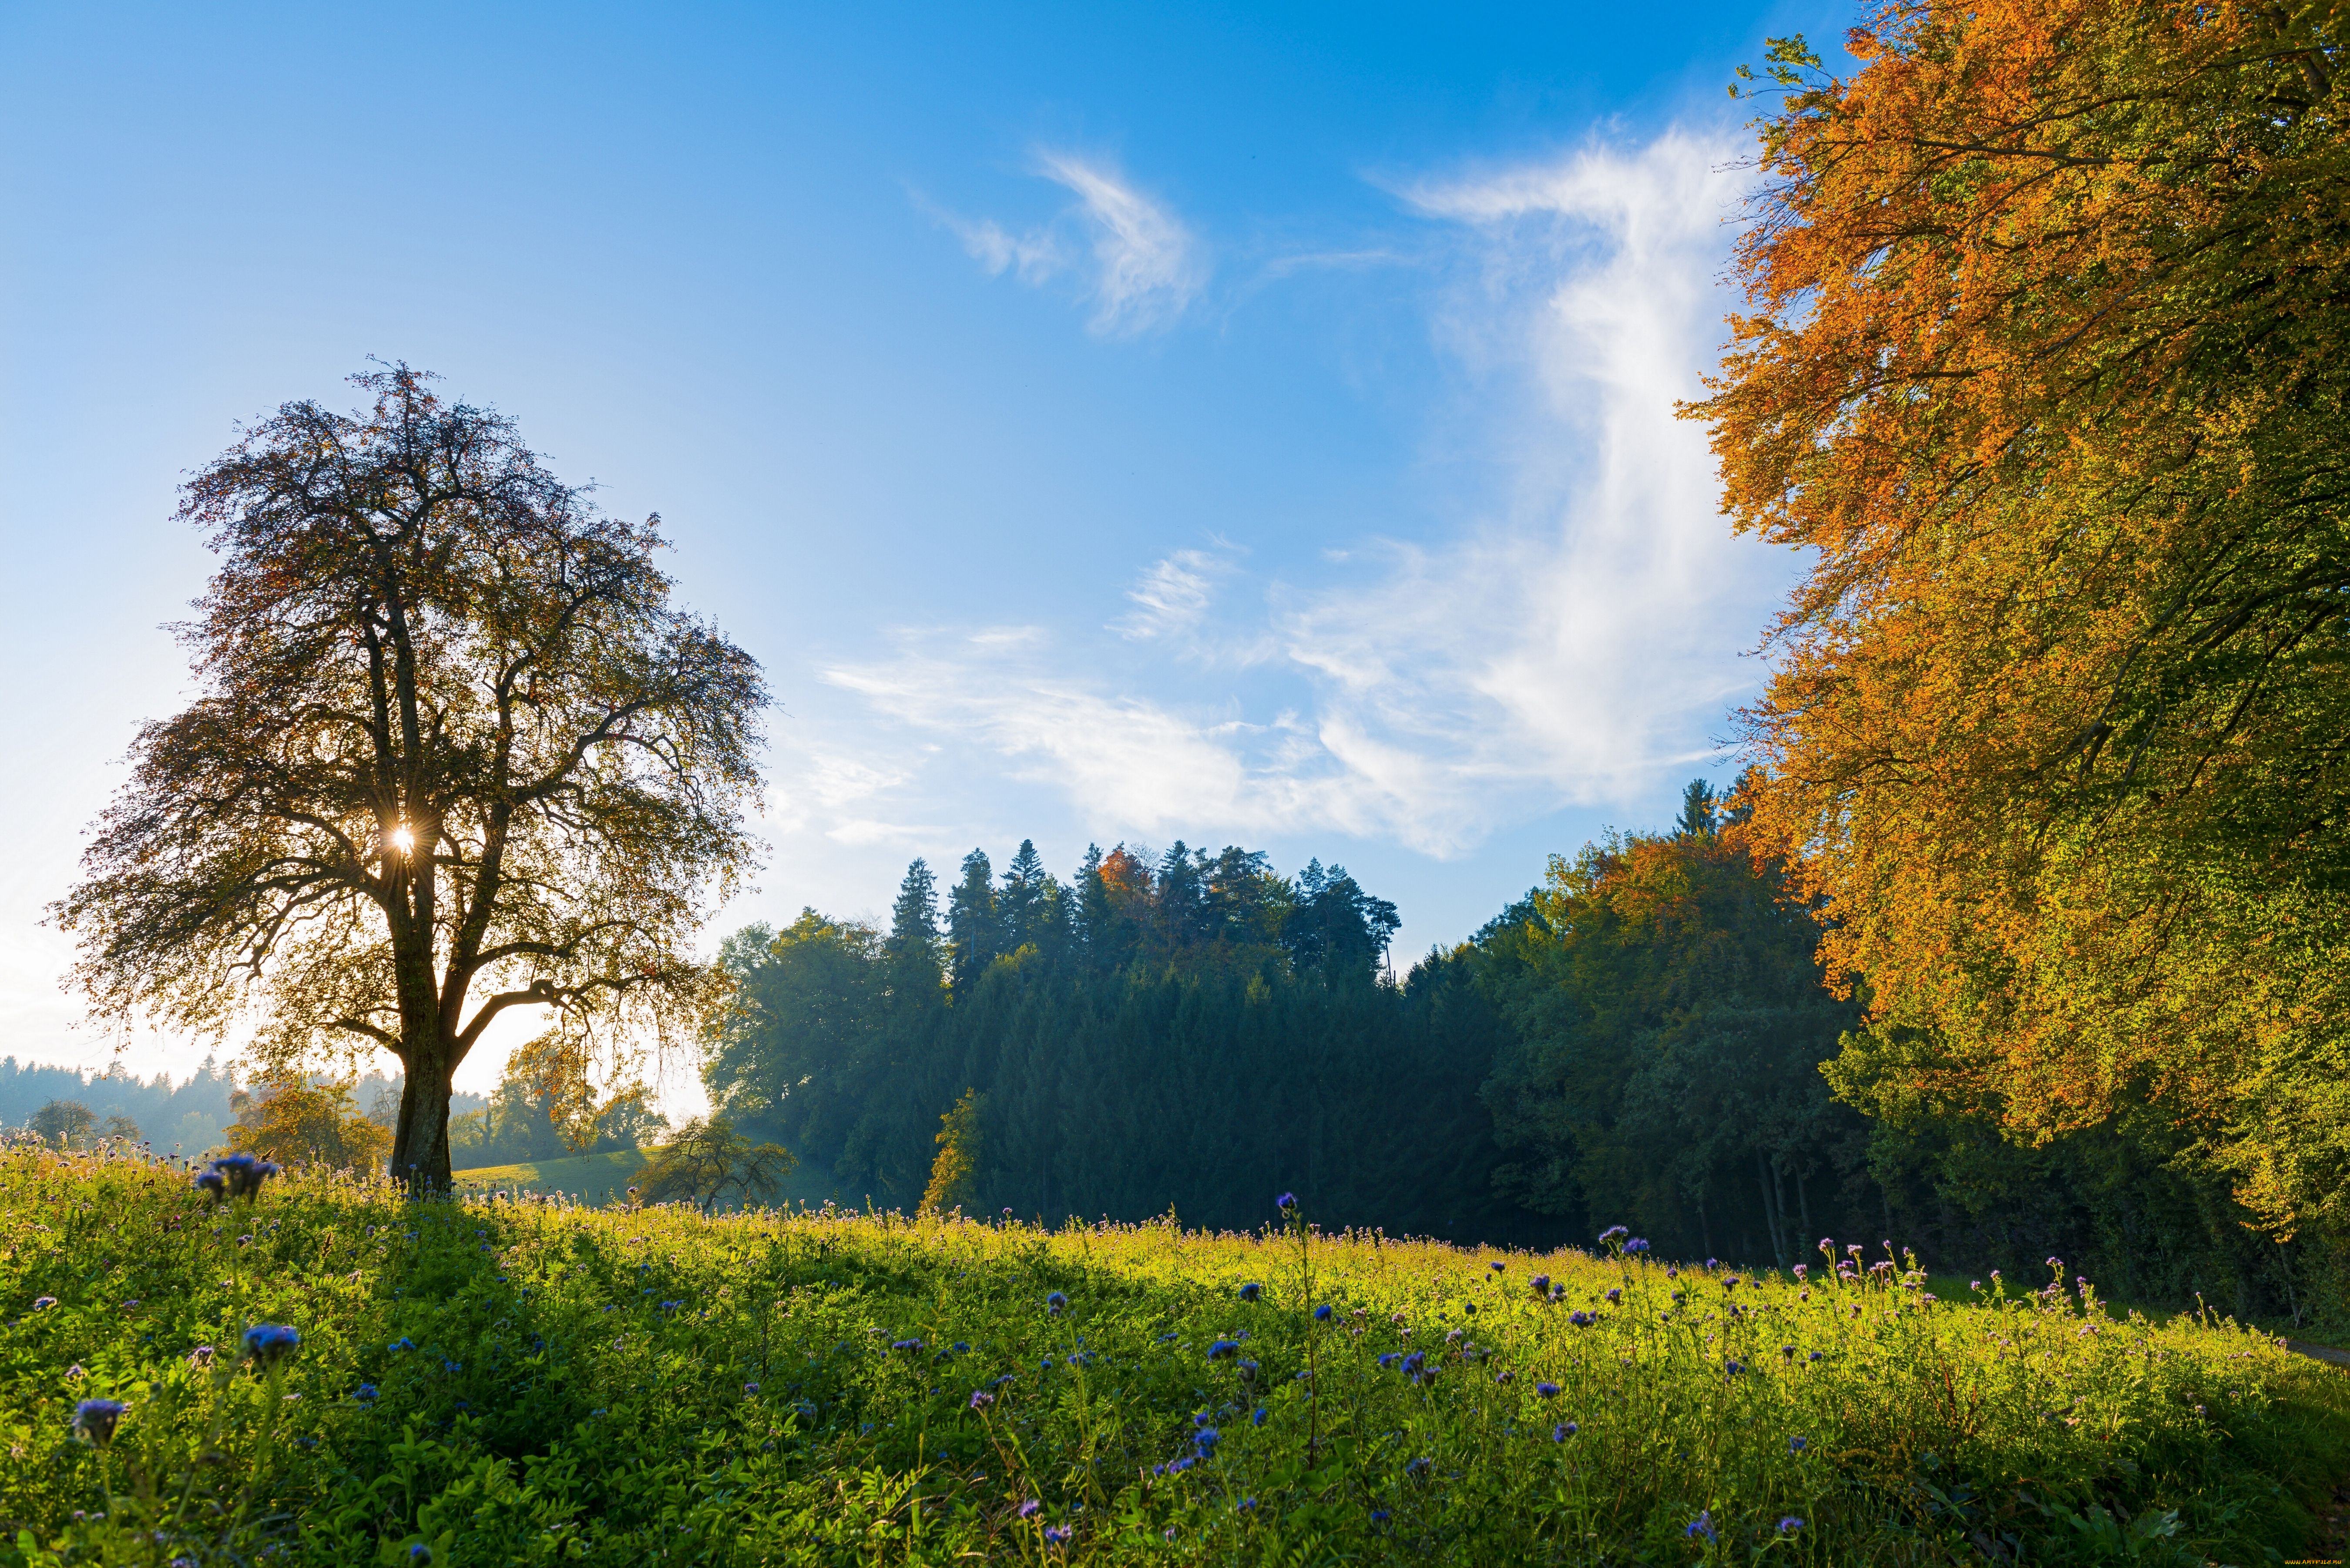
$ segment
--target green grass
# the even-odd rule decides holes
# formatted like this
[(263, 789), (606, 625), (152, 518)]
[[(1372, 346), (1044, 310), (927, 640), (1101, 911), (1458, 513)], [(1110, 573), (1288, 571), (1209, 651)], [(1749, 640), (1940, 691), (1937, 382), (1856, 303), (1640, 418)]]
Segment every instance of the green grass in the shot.
[[(501, 1189), (512, 1193), (559, 1194), (590, 1205), (626, 1200), (627, 1189), (645, 1163), (645, 1156), (633, 1150), (495, 1166), (465, 1168), (452, 1172), (459, 1189), (473, 1196)], [(784, 1178), (771, 1199), (782, 1205), (853, 1201), (825, 1168), (804, 1160)]]
[[(276, 1179), (255, 1201), (216, 1207), (169, 1166), (16, 1149), (0, 1163), (0, 1563), (405, 1563), (421, 1544), (436, 1564), (714, 1563), (1588, 1563), (2260, 1562), (2297, 1555), (2311, 1524), (2304, 1506), (2350, 1469), (2350, 1379), (2222, 1321), (2119, 1317), (2078, 1293), (1932, 1301), (1920, 1278), (1750, 1277), (1566, 1251), (1541, 1257), (1354, 1236), (1183, 1233), (1165, 1225), (1032, 1228), (833, 1212), (728, 1215), (514, 1200), (407, 1204), (384, 1185), (317, 1172)], [(299, 1353), (269, 1367), (238, 1357), (239, 1334), (255, 1323), (297, 1328)], [(108, 1446), (69, 1435), (75, 1402), (104, 1396), (130, 1407)]]

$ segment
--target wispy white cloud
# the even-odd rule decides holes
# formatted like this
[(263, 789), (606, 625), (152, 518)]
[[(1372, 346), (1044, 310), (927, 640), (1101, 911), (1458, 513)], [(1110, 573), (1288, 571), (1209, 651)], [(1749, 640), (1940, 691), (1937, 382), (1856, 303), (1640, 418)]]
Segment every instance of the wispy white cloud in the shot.
[(1254, 595), (1230, 594), (1248, 576), (1233, 554), (1178, 549), (1141, 571), (1116, 631), (1139, 657), (1146, 647), (1246, 647), (1248, 657), (1204, 663), (1249, 670), (1249, 684), (1207, 695), (1194, 659), (1180, 702), (1153, 667), (1127, 667), (1031, 626), (910, 640), (892, 657), (830, 670), (828, 678), (909, 729), (1009, 761), (1016, 774), (1055, 785), (1104, 832), (1327, 830), (1391, 838), (1434, 855), (1458, 853), (1502, 825), (1565, 805), (1639, 801), (1672, 772), (1712, 758), (1711, 738), (1757, 671), (1742, 659), (1783, 579), (1784, 565), (1722, 524), (1703, 432), (1673, 414), (1711, 359), (1722, 303), (1714, 290), (1736, 189), (1727, 141), (1679, 130), (1636, 149), (1593, 146), (1557, 160), (1413, 186), (1400, 194), (1449, 260), (1430, 305), (1434, 333), (1471, 388), (1452, 423), (1473, 433), (1497, 497), (1471, 524), (1419, 544), (1368, 537), (1329, 556), (1316, 579), (1254, 582)]
[(1078, 200), (1049, 223), (1016, 234), (992, 219), (970, 220), (931, 208), (990, 274), (1012, 272), (1024, 282), (1039, 286), (1063, 275), (1078, 275), (1094, 308), (1087, 327), (1099, 337), (1129, 337), (1169, 326), (1180, 317), (1203, 287), (1212, 269), (1204, 247), (1168, 204), (1149, 195), (1109, 162), (1049, 150), (1038, 154), (1034, 171), (1070, 191)]
[(1136, 609), (1111, 626), (1123, 636), (1133, 640), (1162, 639), (1194, 631), (1207, 617), (1216, 583), (1233, 570), (1230, 557), (1191, 548), (1175, 551), (1145, 569), (1126, 595)]

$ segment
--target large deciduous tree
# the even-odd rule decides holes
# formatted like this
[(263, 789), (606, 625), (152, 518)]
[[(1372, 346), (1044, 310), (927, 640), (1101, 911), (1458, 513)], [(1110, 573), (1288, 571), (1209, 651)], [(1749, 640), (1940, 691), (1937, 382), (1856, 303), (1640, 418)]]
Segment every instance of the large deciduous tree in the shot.
[(1858, 70), (1835, 78), (1797, 41), (1774, 47), (1778, 109), (1762, 122), (1761, 191), (1735, 262), (1749, 300), (1711, 399), (1692, 411), (1711, 422), (1729, 510), (1741, 527), (1807, 552), (1812, 567), (1771, 635), (1780, 662), (1748, 732), (1767, 769), (1756, 815), (1827, 906), (1826, 961), (1838, 974), (1863, 977), (1877, 1023), (1866, 1072), (1906, 1096), (1992, 1111), (2025, 1139), (2150, 1113), (2220, 1162), (2278, 1234), (2317, 1215), (2350, 1220), (2350, 139), (2345, 139), (2342, 6), (2201, 0), (1902, 0), (1850, 36)]
[(81, 942), (77, 978), (99, 1010), (217, 1033), (251, 1022), (265, 1071), (284, 1071), (321, 1052), (388, 1049), (407, 1069), (390, 1165), (415, 1189), (446, 1188), (451, 1077), (494, 1019), (515, 1006), (552, 1009), (550, 1032), (577, 1046), (667, 1036), (701, 1009), (713, 975), (690, 950), (703, 903), (750, 863), (743, 810), (754, 795), (763, 679), (752, 658), (671, 602), (671, 581), (655, 566), (659, 522), (613, 519), (545, 469), (506, 417), (435, 396), (427, 377), (401, 366), (356, 378), (374, 404), (348, 416), (306, 401), (284, 406), (187, 483), (180, 512), (224, 559), (180, 637), (191, 651), (200, 695), (177, 717), (143, 726), (131, 750), (132, 774), (99, 823), (80, 882), (52, 913)]

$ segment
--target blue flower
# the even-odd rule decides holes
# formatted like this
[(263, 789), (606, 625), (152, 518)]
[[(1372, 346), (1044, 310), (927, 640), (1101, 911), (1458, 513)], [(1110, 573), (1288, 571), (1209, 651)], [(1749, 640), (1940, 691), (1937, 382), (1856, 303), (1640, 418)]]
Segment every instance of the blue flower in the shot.
[(249, 1327), (242, 1338), (245, 1355), (265, 1366), (273, 1365), (289, 1356), (299, 1347), (300, 1336), (293, 1327), (282, 1325), (261, 1324)]
[(918, 1338), (909, 1338), (892, 1342), (890, 1348), (898, 1351), (919, 1352), (922, 1347), (922, 1341)]
[(1579, 1425), (1572, 1420), (1555, 1425), (1552, 1434), (1553, 1442), (1564, 1443), (1566, 1439), (1579, 1433)]
[(196, 1189), (215, 1199), (224, 1196), (226, 1189), (225, 1179), (217, 1171), (207, 1170), (193, 1177), (193, 1184)]
[(1421, 1377), (1425, 1367), (1425, 1353), (1415, 1351), (1404, 1356), (1399, 1369), (1416, 1381)]
[(1387, 1369), (1401, 1359), (1401, 1353), (1391, 1352), (1379, 1355), (1377, 1358), (1377, 1364), (1382, 1369)]
[(1255, 1499), (1252, 1496), (1245, 1496), (1240, 1500), (1236, 1506), (1236, 1511), (1245, 1512), (1253, 1511), (1256, 1506)]
[(36, 1298), (32, 1304), (32, 1309), (36, 1311), (42, 1311), (57, 1304), (57, 1297), (44, 1295)]
[(983, 1390), (974, 1390), (971, 1396), (968, 1406), (970, 1409), (976, 1411), (983, 1410), (994, 1403), (994, 1396)]
[(1240, 1345), (1235, 1341), (1220, 1338), (1212, 1343), (1207, 1353), (1207, 1358), (1212, 1361), (1232, 1356), (1237, 1353)]
[(1390, 1518), (1389, 1511), (1379, 1509), (1371, 1511), (1369, 1517), (1369, 1522), (1375, 1526), (1384, 1525)]
[(1724, 1365), (1726, 1376), (1733, 1377), (1742, 1373), (1745, 1369), (1742, 1363), (1734, 1359), (1726, 1358)]
[(1686, 1527), (1685, 1535), (1690, 1538), (1701, 1537), (1711, 1542), (1718, 1542), (1718, 1535), (1711, 1520), (1710, 1510), (1701, 1511), (1700, 1515)]
[(1807, 1439), (1804, 1437), (1799, 1435), (1791, 1437), (1788, 1443), (1790, 1454), (1799, 1454), (1804, 1452), (1807, 1447)]
[(1243, 1283), (1239, 1289), (1238, 1297), (1243, 1302), (1254, 1303), (1261, 1299), (1263, 1288), (1261, 1283), (1254, 1282)]
[(1259, 1406), (1253, 1412), (1251, 1417), (1252, 1425), (1260, 1427), (1263, 1425), (1269, 1415), (1269, 1411), (1266, 1407)]
[(1600, 1244), (1607, 1245), (1628, 1236), (1628, 1228), (1620, 1224), (1610, 1227), (1599, 1234), (1597, 1239)]
[(1535, 1384), (1534, 1390), (1538, 1397), (1547, 1400), (1555, 1397), (1561, 1392), (1560, 1386), (1553, 1382), (1542, 1381)]
[(1063, 1293), (1055, 1290), (1046, 1296), (1045, 1303), (1048, 1314), (1057, 1314), (1067, 1307), (1067, 1299)]
[(1639, 1238), (1632, 1238), (1625, 1243), (1624, 1250), (1627, 1254), (1635, 1255), (1645, 1254), (1650, 1251), (1650, 1244), (1647, 1240)]
[(1297, 1199), (1294, 1193), (1284, 1192), (1276, 1197), (1275, 1202), (1277, 1210), (1294, 1210), (1297, 1205)]
[(105, 1398), (83, 1400), (78, 1405), (71, 1428), (77, 1438), (102, 1448), (110, 1442), (118, 1422), (129, 1407), (121, 1402)]
[(1065, 1545), (1073, 1536), (1073, 1527), (1066, 1525), (1048, 1526), (1044, 1532), (1044, 1538), (1046, 1543), (1052, 1545)]
[(411, 1564), (420, 1565), (430, 1564), (432, 1561), (432, 1552), (429, 1545), (421, 1542), (411, 1544), (408, 1552), (408, 1558)]
[(1505, 1272), (1506, 1264), (1502, 1261), (1496, 1260), (1489, 1262), (1489, 1269), (1495, 1273)]
[(1790, 1515), (1782, 1518), (1778, 1523), (1778, 1531), (1783, 1534), (1793, 1533), (1804, 1528), (1805, 1521), (1800, 1517)]
[(393, 1353), (411, 1351), (416, 1348), (412, 1340), (405, 1336), (390, 1344), (387, 1348)]
[(362, 1404), (373, 1402), (379, 1397), (379, 1391), (376, 1386), (370, 1383), (361, 1383), (352, 1397)]
[(1326, 1303), (1316, 1307), (1313, 1314), (1315, 1322), (1328, 1322), (1332, 1318), (1334, 1308), (1329, 1304)]
[(757, 1396), (760, 1390), (760, 1385), (755, 1381), (745, 1382), (742, 1388), (745, 1397)]
[(1530, 1279), (1529, 1283), (1534, 1294), (1539, 1297), (1547, 1294), (1551, 1282), (1550, 1277), (1545, 1274), (1537, 1274)]
[(1028, 1498), (1020, 1504), (1017, 1511), (1019, 1518), (1027, 1519), (1035, 1516), (1041, 1510), (1041, 1501)]
[(1432, 1461), (1424, 1456), (1411, 1459), (1404, 1468), (1404, 1474), (1408, 1479), (1419, 1480), (1426, 1478), (1432, 1470)]

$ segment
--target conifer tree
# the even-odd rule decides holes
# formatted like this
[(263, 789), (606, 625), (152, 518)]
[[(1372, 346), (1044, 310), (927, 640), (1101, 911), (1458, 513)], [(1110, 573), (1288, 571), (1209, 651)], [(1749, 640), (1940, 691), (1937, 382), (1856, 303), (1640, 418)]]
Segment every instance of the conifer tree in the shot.
[(983, 970), (1003, 949), (991, 861), (982, 849), (975, 848), (962, 860), (962, 878), (950, 897), (947, 939), (952, 981), (959, 987)]

